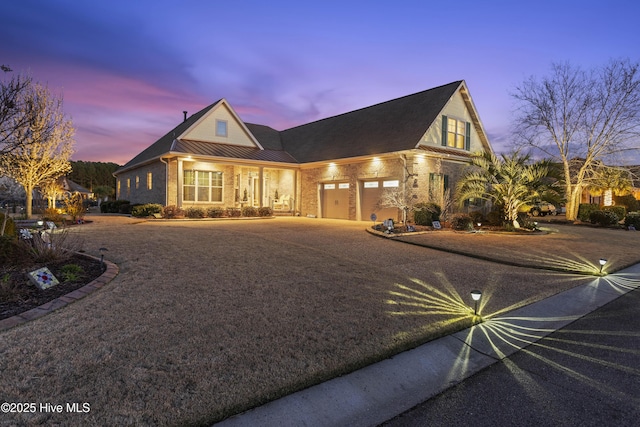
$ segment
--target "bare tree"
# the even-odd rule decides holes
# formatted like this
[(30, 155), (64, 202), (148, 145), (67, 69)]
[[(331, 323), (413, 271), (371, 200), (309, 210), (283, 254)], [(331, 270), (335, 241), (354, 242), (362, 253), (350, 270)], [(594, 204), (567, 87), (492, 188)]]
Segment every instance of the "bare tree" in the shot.
[[(516, 125), (524, 144), (537, 149), (562, 164), (564, 189), (567, 202), (567, 219), (576, 219), (582, 192), (586, 185), (585, 181), (596, 162), (610, 155), (638, 148), (638, 139), (640, 128), (640, 86), (639, 65), (626, 60), (613, 60), (603, 67), (588, 71), (566, 64), (553, 64), (550, 75), (539, 79), (532, 77), (516, 88), (513, 95), (520, 104)], [(580, 159), (580, 167), (570, 167), (573, 160)]]
[[(0, 156), (11, 151), (20, 144), (25, 142), (16, 138), (16, 133), (26, 125), (29, 109), (25, 104), (26, 100), (25, 93), (32, 84), (31, 77), (23, 75), (16, 75), (5, 81), (0, 79)], [(8, 73), (12, 71), (8, 66), (2, 65), (0, 68), (4, 73)]]
[(32, 205), (33, 191), (39, 184), (60, 176), (70, 171), (69, 159), (73, 151), (74, 142), (72, 138), (74, 131), (71, 121), (64, 114), (62, 108), (62, 99), (52, 95), (47, 88), (39, 84), (31, 84), (20, 94), (21, 102), (25, 107), (26, 123), (14, 132), (9, 140), (13, 148), (0, 158), (0, 171), (9, 176), (24, 187), (26, 195), (26, 215), (29, 219), (32, 214)]
[(402, 211), (402, 221), (406, 226), (408, 213), (417, 201), (417, 197), (412, 191), (406, 191), (400, 187), (388, 188), (384, 190), (379, 201), (377, 203), (377, 208), (396, 208)]

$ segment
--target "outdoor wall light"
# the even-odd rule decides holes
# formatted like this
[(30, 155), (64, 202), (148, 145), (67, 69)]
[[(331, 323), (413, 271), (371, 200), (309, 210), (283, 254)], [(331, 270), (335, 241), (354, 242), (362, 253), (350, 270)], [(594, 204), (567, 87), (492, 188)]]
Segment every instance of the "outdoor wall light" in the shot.
[(599, 261), (600, 267), (600, 274), (602, 274), (603, 268), (604, 266), (607, 262), (607, 260), (603, 258), (602, 257)]
[(478, 316), (477, 315), (477, 310), (478, 302), (481, 298), (482, 294), (481, 291), (477, 290), (472, 290), (471, 292), (471, 296), (474, 301), (475, 305), (474, 306), (474, 315)]

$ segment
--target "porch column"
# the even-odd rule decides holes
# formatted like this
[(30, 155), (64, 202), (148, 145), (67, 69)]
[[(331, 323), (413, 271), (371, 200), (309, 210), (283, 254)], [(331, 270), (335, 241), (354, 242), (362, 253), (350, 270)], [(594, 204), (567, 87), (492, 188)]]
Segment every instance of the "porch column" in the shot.
[(260, 185), (258, 187), (259, 206), (263, 208), (264, 198), (264, 185), (265, 187), (264, 178), (264, 167), (260, 166), (259, 169), (259, 177), (258, 177)]
[(176, 206), (182, 207), (183, 193), (183, 159), (178, 158), (177, 163), (177, 175), (176, 179), (177, 187), (177, 195)]

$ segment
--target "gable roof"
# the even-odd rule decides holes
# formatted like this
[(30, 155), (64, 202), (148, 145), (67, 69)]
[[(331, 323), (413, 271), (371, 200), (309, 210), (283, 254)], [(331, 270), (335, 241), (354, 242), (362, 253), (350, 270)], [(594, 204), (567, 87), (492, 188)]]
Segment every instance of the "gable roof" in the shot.
[[(460, 80), (441, 86), (360, 109), (281, 131), (262, 125), (243, 122), (234, 114), (240, 124), (248, 130), (257, 143), (258, 147), (243, 147), (209, 142), (180, 139), (192, 126), (196, 125), (211, 111), (223, 103), (228, 104), (223, 98), (194, 114), (124, 165), (116, 174), (171, 153), (179, 153), (206, 156), (289, 163), (297, 164), (382, 154), (421, 148), (419, 141), (439, 116), (453, 95), (459, 90), (471, 115), (473, 123), (485, 147), (490, 148), (476, 110), (466, 88), (464, 81)], [(462, 156), (466, 154), (454, 152)]]
[(221, 99), (197, 112), (178, 125), (128, 162), (119, 170), (127, 169), (132, 166), (152, 160), (170, 152), (172, 145), (176, 138), (185, 132), (190, 127), (203, 117), (205, 114), (211, 110), (223, 100)]
[(281, 132), (283, 148), (302, 163), (394, 152), (413, 149), (463, 82), (457, 81), (452, 83), (343, 114), (296, 127)]

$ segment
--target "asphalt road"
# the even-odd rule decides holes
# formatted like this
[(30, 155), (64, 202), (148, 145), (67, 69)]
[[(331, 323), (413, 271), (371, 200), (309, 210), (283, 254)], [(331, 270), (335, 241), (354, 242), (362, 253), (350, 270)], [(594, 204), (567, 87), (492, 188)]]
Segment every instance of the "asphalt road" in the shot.
[(413, 426), (582, 426), (640, 426), (640, 290), (636, 289), (622, 296), (599, 309), (484, 370), (399, 416), (382, 425), (386, 427)]

